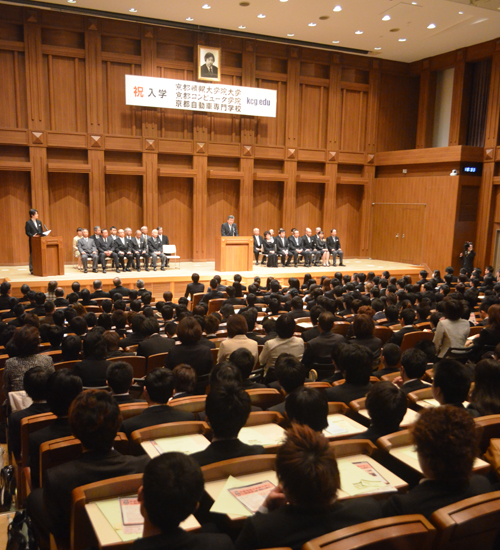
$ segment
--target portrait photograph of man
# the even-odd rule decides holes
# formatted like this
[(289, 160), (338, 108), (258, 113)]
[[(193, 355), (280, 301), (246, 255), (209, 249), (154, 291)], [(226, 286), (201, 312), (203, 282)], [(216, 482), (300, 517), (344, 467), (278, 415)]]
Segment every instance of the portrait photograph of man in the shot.
[(200, 46), (198, 48), (198, 58), (199, 62), (198, 79), (217, 82), (220, 82), (220, 62), (221, 52), (220, 48), (215, 48)]

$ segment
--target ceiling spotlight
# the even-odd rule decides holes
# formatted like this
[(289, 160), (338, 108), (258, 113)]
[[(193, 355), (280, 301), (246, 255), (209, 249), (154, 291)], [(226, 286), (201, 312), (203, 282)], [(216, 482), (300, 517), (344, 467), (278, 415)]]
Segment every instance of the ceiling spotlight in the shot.
[(257, 17), (262, 19), (266, 17), (266, 15), (261, 13), (261, 15), (260, 13)]
[(133, 13), (137, 13), (138, 10), (134, 8), (130, 8), (132, 9), (129, 9), (129, 12)]
[(188, 17), (187, 16), (186, 21), (190, 22), (194, 20), (192, 17)]
[(211, 9), (211, 6), (208, 4), (204, 4), (202, 7), (202, 9), (207, 9), (205, 10)]
[(294, 37), (294, 33), (288, 33), (287, 36), (290, 37)]
[(417, 5), (417, 3), (418, 2), (414, 1), (413, 0), (412, 5)]
[(334, 7), (333, 10), (334, 12), (338, 12), (342, 11), (342, 7), (339, 5), (338, 5)]
[(280, 0), (280, 2), (286, 2), (289, 0)]
[(67, 2), (72, 4), (76, 3), (76, 0), (67, 0)]
[(428, 25), (427, 28), (428, 29), (435, 29), (436, 27), (437, 26), (433, 23), (432, 23)]
[(399, 38), (399, 40), (397, 41), (402, 42), (406, 42), (407, 39), (405, 38)]
[(308, 24), (308, 26), (313, 27), (315, 27), (317, 24), (313, 22), (312, 22)]
[(373, 49), (378, 51), (382, 49), (381, 47), (376, 47)]
[(389, 21), (391, 20), (391, 16), (389, 15), (384, 15), (382, 19), (382, 21)]
[(334, 44), (337, 44), (341, 41), (335, 40), (331, 42)]
[(363, 34), (363, 31), (359, 30), (358, 30), (354, 32), (356, 33), (355, 34), (359, 35)]
[(241, 25), (237, 28), (242, 29), (246, 29), (246, 26), (242, 25)]
[(458, 13), (459, 15), (463, 15), (465, 13), (463, 11), (459, 11)]

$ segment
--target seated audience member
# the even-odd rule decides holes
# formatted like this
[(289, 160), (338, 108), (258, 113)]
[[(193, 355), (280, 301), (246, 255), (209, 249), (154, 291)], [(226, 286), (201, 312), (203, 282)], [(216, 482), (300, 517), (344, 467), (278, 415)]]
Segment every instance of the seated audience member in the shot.
[(141, 513), (144, 518), (144, 527), (142, 537), (133, 543), (132, 550), (153, 550), (166, 547), (170, 550), (233, 550), (234, 546), (230, 538), (225, 534), (205, 533), (201, 532), (195, 533), (184, 531), (179, 525), (196, 511), (204, 493), (204, 479), (199, 466), (191, 456), (176, 452), (162, 454), (148, 463), (144, 471), (143, 484), (139, 489), (138, 498), (141, 503)]
[(493, 304), (488, 310), (488, 324), (480, 333), (478, 337), (474, 339), (473, 344), (475, 357), (479, 359), (485, 351), (484, 346), (495, 346), (500, 343), (500, 304)]
[(27, 394), (32, 400), (32, 404), (25, 409), (13, 412), (9, 417), (8, 422), (8, 443), (9, 451), (13, 453), (17, 460), (19, 459), (21, 448), (21, 423), (22, 419), (39, 414), (49, 412), (49, 407), (46, 400), (46, 391), (47, 381), (51, 373), (41, 367), (33, 367), (24, 374), (23, 381), (24, 388)]
[(55, 308), (56, 307), (65, 307), (69, 305), (69, 301), (63, 297), (65, 293), (63, 288), (57, 288), (55, 291), (55, 295), (56, 297), (54, 301)]
[(382, 341), (373, 335), (374, 333), (375, 325), (371, 316), (366, 314), (358, 314), (355, 318), (352, 324), (354, 339), (348, 341), (365, 347), (371, 351), (373, 356), (373, 362), (377, 364), (379, 360), (382, 346)]
[(88, 327), (86, 322), (84, 318), (79, 316), (75, 316), (69, 323), (69, 328), (70, 332), (82, 337), (88, 332)]
[(258, 345), (256, 341), (251, 339), (246, 336), (248, 329), (247, 321), (243, 315), (231, 315), (228, 320), (227, 325), (228, 339), (221, 342), (220, 345), (217, 360), (219, 362), (228, 358), (233, 351), (242, 348), (249, 350), (252, 354), (254, 358), (254, 364), (257, 364), (258, 358)]
[(437, 326), (433, 341), (436, 347), (438, 357), (441, 358), (445, 356), (449, 348), (463, 348), (469, 335), (470, 325), (466, 319), (462, 319), (464, 308), (461, 301), (448, 298), (444, 300), (444, 319), (441, 319)]
[(269, 494), (264, 503), (263, 509), (247, 519), (236, 542), (236, 550), (251, 550), (259, 548), (282, 547), (290, 547), (294, 550), (300, 550), (303, 544), (312, 539), (339, 529), (381, 517), (380, 505), (373, 499), (367, 497), (341, 501), (337, 500), (337, 493), (340, 487), (340, 477), (334, 450), (323, 436), (306, 426), (294, 425), (287, 433), (286, 442), (277, 450), (276, 469), (279, 485)]
[(114, 331), (110, 330), (106, 330), (103, 334), (103, 338), (105, 339), (107, 347), (107, 351), (106, 358), (110, 358), (126, 356), (131, 356), (130, 352), (127, 352), (120, 349), (120, 338), (118, 334)]
[(210, 280), (209, 286), (210, 287), (207, 293), (204, 294), (200, 301), (200, 302), (204, 302), (208, 303), (212, 299), (223, 298), (224, 296), (223, 292), (218, 289), (219, 284), (216, 278)]
[(64, 328), (57, 326), (51, 326), (47, 334), (47, 339), (50, 344), (50, 350), (61, 350), (61, 346), (64, 336)]
[(107, 343), (102, 334), (98, 332), (90, 332), (83, 340), (83, 353), (84, 359), (73, 366), (73, 373), (81, 378), (84, 387), (101, 387), (106, 386), (106, 373), (110, 363), (105, 359), (107, 354)]
[(106, 381), (116, 402), (120, 405), (121, 404), (140, 402), (143, 400), (131, 398), (129, 391), (133, 383), (133, 369), (131, 365), (124, 361), (110, 361), (106, 373)]
[(48, 426), (30, 434), (29, 439), (29, 463), (31, 474), (32, 487), (35, 488), (39, 486), (39, 453), (41, 444), (47, 441), (71, 435), (68, 419), (68, 410), (73, 400), (82, 390), (82, 384), (80, 378), (72, 374), (69, 369), (60, 369), (50, 375), (47, 381), (46, 391), (47, 401), (50, 412), (57, 416), (56, 420)]
[(123, 430), (129, 438), (132, 432), (139, 429), (151, 426), (172, 422), (195, 420), (195, 416), (191, 413), (177, 410), (169, 406), (168, 403), (173, 394), (174, 388), (174, 379), (172, 371), (168, 369), (160, 368), (152, 371), (146, 377), (144, 395), (148, 404), (148, 408), (141, 413), (124, 421), (123, 424)]
[(67, 335), (63, 340), (61, 346), (61, 362), (70, 361), (75, 361), (79, 360), (82, 348), (82, 341), (80, 337), (75, 335)]
[(287, 353), (282, 353), (277, 359), (275, 366), (276, 377), (279, 385), (285, 394), (285, 400), (281, 403), (280, 403), (268, 409), (282, 414), (285, 412), (286, 400), (291, 393), (304, 385), (307, 375), (306, 367), (295, 357)]
[(474, 409), (478, 412), (480, 416), (500, 414), (500, 361), (492, 359), (483, 359), (476, 364), (474, 371), (474, 387), (471, 392), (469, 408)]
[(220, 324), (219, 320), (213, 315), (205, 315), (205, 338), (209, 339), (218, 338), (217, 332)]
[(383, 326), (392, 327), (396, 327), (400, 324), (399, 317), (399, 311), (395, 305), (389, 305), (385, 308), (384, 313), (386, 321), (381, 323)]
[(237, 367), (241, 373), (242, 379), (242, 384), (244, 389), (252, 389), (265, 388), (266, 386), (255, 381), (249, 379), (255, 365), (254, 357), (248, 349), (240, 348), (232, 352), (228, 360)]
[[(454, 359), (444, 359), (435, 365), (434, 370), (434, 375), (432, 387), (434, 398), (442, 405), (451, 405), (463, 409), (464, 407), (463, 402), (467, 400), (469, 393), (472, 380), (472, 372), (465, 365)], [(470, 408), (466, 411), (474, 418), (479, 416), (479, 412), (472, 408)]]
[(305, 425), (316, 431), (321, 433), (328, 425), (328, 403), (324, 393), (314, 388), (306, 387), (302, 386), (291, 392), (286, 400), (285, 405), (286, 414), (290, 422)]
[(300, 338), (294, 336), (296, 327), (295, 320), (290, 314), (282, 314), (276, 321), (276, 327), (277, 337), (266, 342), (259, 358), (260, 365), (265, 368), (266, 381), (272, 381), (276, 379), (274, 371), (275, 362), (280, 354), (284, 352), (289, 353), (301, 361), (304, 351), (304, 341)]
[(202, 334), (202, 329), (198, 321), (191, 316), (187, 316), (182, 319), (178, 325), (177, 330), (177, 336), (180, 343), (175, 345), (166, 358), (165, 363), (165, 367), (172, 370), (176, 366), (183, 363), (191, 365), (196, 370), (197, 376), (209, 373), (213, 365), (212, 353), (209, 347), (201, 342)]
[(474, 421), (465, 410), (450, 406), (423, 409), (418, 420), (411, 429), (412, 435), (424, 476), (423, 480), (406, 494), (393, 495), (383, 505), (384, 516), (391, 516), (409, 514), (422, 514), (428, 518), (436, 510), (467, 498), (491, 491), (491, 485), (485, 477), (472, 474), (472, 467), (478, 452), (477, 437)]
[(213, 433), (212, 443), (204, 450), (190, 455), (202, 466), (244, 456), (265, 454), (264, 448), (260, 445), (248, 445), (238, 440), (238, 435), (248, 419), (251, 409), (250, 397), (242, 387), (234, 383), (220, 383), (211, 389), (206, 399), (205, 414)]
[(147, 357), (161, 353), (170, 352), (176, 343), (171, 339), (160, 336), (159, 332), (160, 330), (158, 322), (156, 318), (147, 318), (142, 325), (142, 331), (144, 338), (139, 344), (137, 350), (137, 355)]
[(412, 325), (414, 324), (416, 315), (413, 309), (409, 308), (405, 308), (400, 313), (400, 321), (402, 328), (397, 332), (393, 334), (389, 340), (389, 343), (393, 343), (401, 347), (404, 335), (408, 333), (417, 331), (419, 330)]
[(185, 293), (185, 297), (193, 301), (193, 294), (204, 292), (205, 285), (199, 282), (200, 276), (196, 272), (191, 275), (192, 282), (187, 285)]
[(304, 310), (304, 304), (300, 296), (295, 296), (291, 301), (291, 310), (290, 315), (295, 319), (306, 317), (309, 317), (310, 315), (308, 311)]
[(401, 357), (401, 351), (400, 347), (394, 344), (385, 344), (382, 349), (381, 360), (382, 368), (374, 372), (374, 376), (380, 377), (385, 375), (394, 373), (399, 371), (399, 365)]
[(434, 365), (437, 361), (436, 352), (436, 348), (433, 342), (428, 340), (422, 340), (417, 342), (414, 348), (422, 351), (426, 354), (428, 367)]
[(400, 370), (402, 378), (393, 380), (395, 381), (406, 395), (414, 391), (430, 387), (430, 384), (421, 380), (424, 375), (427, 368), (427, 357), (422, 351), (415, 348), (410, 348), (404, 352), (401, 358), (401, 366)]
[(307, 343), (320, 335), (320, 331), (318, 325), (320, 314), (325, 311), (322, 307), (318, 306), (313, 306), (310, 311), (311, 325), (312, 323), (313, 327), (309, 329), (304, 331), (301, 335), (302, 339)]
[(81, 441), (84, 453), (78, 458), (47, 470), (43, 490), (43, 503), (49, 518), (50, 530), (58, 541), (69, 542), (72, 501), (72, 492), (74, 488), (99, 481), (143, 472), (150, 457), (123, 455), (113, 449), (114, 440), (121, 423), (121, 414), (117, 404), (108, 392), (100, 390), (87, 390), (76, 397), (69, 410), (69, 421), (72, 435)]
[[(331, 312), (327, 311), (320, 314), (318, 320), (319, 336), (308, 341), (302, 361), (307, 368), (314, 368), (315, 363), (332, 366), (332, 375), (333, 373), (333, 368), (331, 356), (333, 347), (341, 343), (345, 343), (345, 339), (342, 335), (331, 332), (334, 324), (334, 317)], [(326, 372), (323, 378), (329, 376)]]
[(368, 348), (354, 344), (344, 344), (339, 347), (336, 364), (339, 369), (344, 376), (345, 383), (331, 388), (328, 388), (325, 393), (329, 402), (343, 402), (348, 404), (353, 400), (365, 397), (371, 386), (370, 381), (370, 377), (372, 369), (372, 354)]
[(25, 325), (13, 333), (11, 343), (15, 355), (6, 360), (3, 376), (3, 389), (7, 397), (10, 391), (20, 391), (24, 389), (23, 383), (24, 375), (29, 369), (38, 366), (49, 372), (53, 372), (54, 370), (52, 357), (46, 355), (42, 355), (38, 353), (40, 338), (39, 330), (33, 326)]
[(382, 381), (373, 385), (370, 389), (367, 395), (365, 404), (371, 421), (368, 430), (353, 437), (353, 439), (368, 439), (375, 443), (379, 437), (399, 431), (401, 423), (407, 411), (407, 401), (406, 394), (395, 385), (390, 382)]
[(191, 366), (184, 364), (180, 364), (173, 369), (174, 385), (174, 391), (172, 399), (187, 397), (194, 395), (197, 380), (196, 371)]
[(44, 316), (40, 318), (40, 324), (46, 324), (53, 325), (54, 323), (53, 318), (53, 314), (55, 310), (55, 306), (53, 302), (51, 301), (47, 301), (44, 305), (45, 314)]
[[(120, 347), (123, 349), (130, 346), (137, 345), (144, 340), (144, 335), (142, 329), (143, 324), (146, 320), (145, 316), (141, 314), (135, 314), (130, 322), (132, 333), (127, 333), (127, 336), (120, 340)], [(115, 316), (113, 314), (113, 320), (115, 320)]]
[(256, 336), (256, 340), (259, 345), (263, 345), (269, 340), (271, 340), (277, 337), (276, 328), (276, 321), (269, 318), (265, 318), (262, 323), (262, 327), (265, 332), (265, 336)]

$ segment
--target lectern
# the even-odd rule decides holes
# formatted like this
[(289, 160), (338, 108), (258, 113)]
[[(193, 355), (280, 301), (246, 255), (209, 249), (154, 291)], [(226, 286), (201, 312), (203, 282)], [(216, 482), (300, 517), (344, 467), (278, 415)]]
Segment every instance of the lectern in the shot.
[(216, 245), (215, 268), (218, 271), (253, 271), (253, 237), (240, 236), (234, 237), (218, 236)]
[(44, 277), (49, 276), (64, 275), (63, 237), (59, 236), (54, 236), (50, 235), (45, 237), (31, 237), (32, 255), (33, 275)]

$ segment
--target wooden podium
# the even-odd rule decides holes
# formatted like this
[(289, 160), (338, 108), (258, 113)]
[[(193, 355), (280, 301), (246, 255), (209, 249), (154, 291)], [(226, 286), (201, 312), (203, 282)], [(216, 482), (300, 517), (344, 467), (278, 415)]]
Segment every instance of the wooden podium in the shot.
[(215, 263), (215, 269), (222, 272), (229, 271), (253, 271), (253, 237), (240, 236), (235, 237), (217, 236)]
[(31, 240), (32, 253), (33, 275), (43, 277), (59, 275), (64, 275), (63, 237), (59, 236), (54, 236), (50, 235), (45, 237), (32, 237)]

